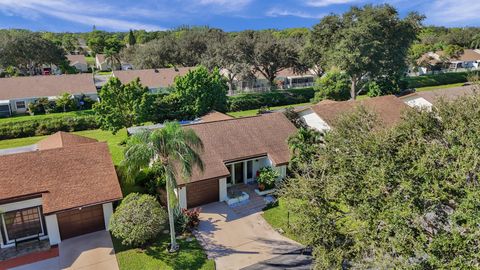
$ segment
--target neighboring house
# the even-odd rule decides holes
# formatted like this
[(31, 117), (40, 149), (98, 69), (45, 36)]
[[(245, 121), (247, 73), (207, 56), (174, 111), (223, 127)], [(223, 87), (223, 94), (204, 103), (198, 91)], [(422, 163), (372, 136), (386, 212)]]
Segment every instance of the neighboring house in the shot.
[[(277, 84), (276, 87), (279, 89), (286, 89), (313, 86), (316, 76), (313, 71), (308, 71), (304, 73), (296, 73), (292, 68), (288, 68), (283, 70), (278, 73), (275, 80)], [(247, 80), (239, 78), (235, 78), (234, 81), (235, 90), (240, 91), (269, 91), (270, 89), (269, 82), (260, 72), (256, 72), (255, 78), (251, 80)], [(222, 69), (220, 73), (228, 77), (228, 71)]]
[(305, 122), (309, 126), (323, 132), (330, 130), (335, 126), (337, 120), (341, 115), (352, 111), (359, 106), (363, 106), (367, 109), (377, 114), (379, 121), (386, 127), (392, 126), (400, 122), (403, 111), (408, 108), (400, 99), (392, 95), (389, 95), (354, 101), (336, 101), (326, 100), (322, 101), (317, 104), (305, 109), (299, 111), (299, 115)]
[(178, 76), (182, 76), (188, 73), (189, 70), (193, 69), (193, 67), (183, 67), (179, 68), (168, 68), (156, 69), (134, 70), (125, 70), (113, 71), (113, 76), (118, 78), (122, 83), (128, 83), (138, 78), (143, 86), (147, 86), (151, 92), (157, 92), (169, 87), (174, 84), (174, 79)]
[(70, 64), (70, 66), (74, 67), (79, 72), (87, 72), (88, 70), (88, 66), (84, 55), (68, 55), (66, 56)]
[(75, 96), (86, 95), (94, 100), (98, 100), (97, 90), (94, 84), (93, 79), (91, 74), (77, 74), (73, 75), (61, 75), (39, 76), (14, 77), (8, 78), (0, 78), (0, 116), (9, 116), (13, 113), (23, 114), (27, 112), (28, 104), (42, 97), (46, 97), (50, 99), (54, 99), (63, 93), (67, 92)]
[(108, 230), (109, 221), (113, 211), (112, 203), (121, 199), (122, 194), (115, 169), (107, 144), (88, 138), (62, 132), (59, 132), (46, 138), (29, 148), (24, 148), (20, 151), (0, 150), (0, 248), (15, 247), (17, 242), (27, 240), (48, 239), (51, 245), (55, 245), (66, 239), (88, 233), (101, 230)]
[(280, 178), (285, 177), (288, 163), (290, 159), (290, 153), (287, 143), (288, 137), (296, 132), (296, 127), (281, 113), (272, 113), (259, 116), (240, 118), (193, 124), (184, 126), (193, 130), (202, 140), (204, 149), (199, 153), (204, 165), (203, 173), (199, 168), (195, 167), (191, 179), (177, 178), (178, 187), (176, 191), (181, 208), (190, 208), (213, 202), (228, 200), (228, 188), (238, 184), (254, 182), (259, 168), (271, 166), (281, 174)]
[(446, 57), (444, 51), (430, 52), (423, 55), (417, 62), (419, 66), (418, 69), (418, 74), (421, 75), (426, 74), (430, 74), (436, 71), (456, 71), (475, 70), (480, 68), (480, 50), (476, 49), (464, 49), (463, 53), (456, 57)]
[(435, 104), (441, 100), (450, 101), (455, 99), (461, 96), (474, 94), (476, 90), (474, 86), (464, 86), (460, 87), (448, 88), (443, 89), (439, 89), (431, 91), (425, 91), (417, 92), (407, 95), (400, 97), (401, 100), (411, 107), (431, 109)]
[[(212, 122), (216, 121), (233, 119), (234, 118), (226, 114), (225, 114), (214, 110), (209, 113), (205, 115), (194, 120), (188, 121), (180, 121), (180, 125), (185, 125), (197, 123), (201, 123)], [(151, 130), (153, 130), (161, 128), (165, 125), (161, 124), (155, 124), (153, 125), (136, 126), (128, 128), (127, 129), (127, 134), (129, 135), (133, 135), (140, 132), (141, 131), (146, 129)]]
[(95, 62), (96, 68), (97, 70), (104, 71), (111, 70), (111, 66), (106, 60), (106, 58), (104, 54), (96, 54), (95, 58)]

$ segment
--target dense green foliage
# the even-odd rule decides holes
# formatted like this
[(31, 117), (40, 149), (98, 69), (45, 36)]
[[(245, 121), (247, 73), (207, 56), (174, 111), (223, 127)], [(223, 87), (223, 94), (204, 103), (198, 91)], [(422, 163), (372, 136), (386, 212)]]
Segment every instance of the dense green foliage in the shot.
[(164, 229), (167, 222), (167, 214), (157, 201), (154, 196), (136, 193), (131, 193), (123, 199), (120, 205), (113, 214), (110, 221), (110, 230), (114, 236), (122, 240), (122, 244), (138, 247), (143, 245), (152, 240)]
[(414, 12), (401, 19), (395, 8), (389, 5), (381, 5), (375, 6), (367, 5), (361, 8), (353, 7), (342, 15), (330, 15), (323, 17), (319, 24), (315, 25), (313, 28), (309, 45), (314, 57), (320, 54), (318, 66), (336, 67), (346, 73), (350, 81), (350, 95), (352, 99), (364, 91), (369, 82), (379, 80), (388, 81), (390, 86), (387, 91), (401, 87), (396, 85), (404, 75), (407, 68), (406, 61), (409, 49), (420, 30), (422, 17)]
[(409, 77), (404, 79), (408, 86), (408, 88), (416, 88), (421, 87), (441, 85), (450, 84), (456, 83), (467, 82), (468, 80), (469, 73), (465, 72), (454, 72), (450, 73), (444, 73), (428, 75), (417, 76), (413, 77)]
[(314, 89), (315, 91), (315, 95), (312, 102), (317, 102), (325, 99), (336, 100), (348, 100), (350, 97), (350, 82), (347, 75), (344, 73), (339, 71), (331, 70), (321, 77), (317, 78)]
[(99, 124), (95, 116), (91, 115), (84, 116), (69, 116), (47, 119), (34, 119), (18, 122), (1, 123), (0, 128), (0, 139), (4, 139), (19, 138), (42, 135), (48, 135), (60, 131), (64, 131), (68, 132), (95, 129), (99, 128)]
[(309, 102), (314, 96), (314, 92), (313, 88), (304, 88), (302, 89), (293, 89), (278, 91), (263, 93), (251, 93), (232, 96), (228, 97), (228, 110), (233, 112), (252, 109), (256, 109), (260, 108), (264, 106), (269, 106), (267, 107), (286, 105), (304, 103)]
[(258, 181), (259, 187), (264, 187), (260, 190), (266, 189), (270, 189), (275, 187), (275, 183), (278, 179), (280, 175), (278, 171), (275, 170), (271, 167), (264, 167), (259, 170), (259, 174), (257, 178), (257, 183)]
[(292, 228), (303, 243), (313, 246), (316, 259), (316, 266), (320, 269), (352, 268), (357, 269), (471, 269), (480, 267), (479, 237), (480, 233), (480, 190), (479, 186), (480, 138), (480, 95), (462, 97), (451, 103), (442, 102), (431, 111), (409, 110), (399, 126), (389, 129), (381, 129), (375, 115), (362, 108), (356, 112), (341, 117), (334, 129), (324, 136), (325, 142), (317, 147), (314, 156), (302, 163), (302, 169), (282, 188), (282, 198), (289, 202), (290, 209), (298, 217), (291, 223)]
[(122, 128), (131, 126), (142, 123), (145, 118), (146, 108), (145, 104), (149, 91), (147, 87), (143, 87), (138, 79), (123, 85), (118, 78), (113, 77), (100, 89), (99, 94), (100, 102), (96, 103), (93, 108), (97, 116), (102, 129), (111, 131), (115, 133)]

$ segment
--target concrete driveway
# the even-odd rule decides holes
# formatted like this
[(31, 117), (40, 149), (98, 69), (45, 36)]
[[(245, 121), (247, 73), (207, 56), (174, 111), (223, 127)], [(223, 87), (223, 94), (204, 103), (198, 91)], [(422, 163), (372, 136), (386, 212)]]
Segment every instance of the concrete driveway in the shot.
[(216, 263), (217, 269), (221, 270), (238, 269), (276, 257), (281, 254), (292, 252), (302, 247), (299, 244), (283, 236), (274, 230), (263, 218), (260, 211), (249, 211), (248, 206), (243, 208), (247, 211), (240, 211), (231, 208), (221, 201), (203, 206), (200, 216), (201, 221), (196, 235), (205, 249), (209, 258), (215, 259)]
[(106, 270), (119, 270), (115, 255), (111, 238), (109, 232), (105, 231), (99, 231), (62, 241), (59, 245), (59, 256), (55, 258), (50, 259), (30, 264), (14, 268), (16, 270), (55, 270), (59, 269)]

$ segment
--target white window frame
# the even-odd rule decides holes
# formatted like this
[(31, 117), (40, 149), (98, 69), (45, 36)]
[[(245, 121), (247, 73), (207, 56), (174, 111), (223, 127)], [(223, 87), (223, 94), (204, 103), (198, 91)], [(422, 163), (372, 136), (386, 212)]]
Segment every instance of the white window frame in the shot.
[[(42, 232), (38, 235), (41, 236), (45, 236), (44, 226), (43, 219), (42, 210), (41, 212), (40, 206), (32, 206), (34, 207), (29, 207), (21, 209), (12, 210), (7, 212), (20, 211), (31, 208), (37, 208), (37, 210), (39, 214), (40, 223)], [(8, 245), (9, 244), (13, 244), (15, 241), (15, 239), (11, 240), (10, 238), (9, 240), (8, 232), (6, 227), (5, 216), (4, 214), (1, 214), (2, 227), (6, 239), (5, 243)], [(31, 235), (33, 236), (29, 236), (16, 239), (19, 241), (30, 239), (37, 237), (36, 235)]]

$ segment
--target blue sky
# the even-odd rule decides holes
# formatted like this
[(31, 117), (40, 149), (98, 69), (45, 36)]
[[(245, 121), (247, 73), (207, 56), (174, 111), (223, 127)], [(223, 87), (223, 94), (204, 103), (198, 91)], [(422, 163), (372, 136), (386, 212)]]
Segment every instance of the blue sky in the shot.
[(133, 29), (160, 30), (175, 28), (181, 25), (208, 25), (230, 31), (249, 29), (261, 29), (272, 28), (281, 29), (291, 27), (310, 27), (319, 21), (322, 16), (331, 13), (340, 13), (346, 10), (352, 5), (388, 3), (398, 8), (402, 17), (411, 11), (417, 11), (427, 16), (426, 24), (449, 26), (480, 26), (480, 0), (386, 0), (382, 1), (362, 0), (286, 0), (282, 1), (268, 0), (139, 0), (132, 1), (120, 0), (75, 0), (0, 0), (0, 28), (25, 28), (33, 30), (83, 32), (90, 31), (93, 25), (102, 30), (115, 31)]

